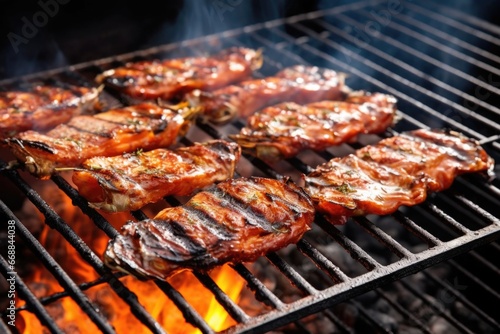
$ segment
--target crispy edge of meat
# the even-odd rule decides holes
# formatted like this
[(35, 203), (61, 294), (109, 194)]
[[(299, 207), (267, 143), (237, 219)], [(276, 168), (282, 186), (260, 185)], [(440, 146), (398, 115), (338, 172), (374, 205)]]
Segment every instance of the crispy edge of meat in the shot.
[[(59, 126), (64, 128), (66, 125), (62, 124), (45, 134), (42, 134), (32, 130), (21, 133), (17, 136), (5, 140), (11, 151), (16, 157), (20, 165), (33, 175), (42, 179), (48, 179), (56, 170), (73, 169), (79, 166), (87, 157), (81, 157), (85, 142), (78, 138), (60, 138), (57, 134)], [(115, 149), (113, 153), (107, 154), (107, 156), (134, 151), (139, 148), (153, 149), (159, 146), (167, 146), (174, 142), (166, 143), (167, 138), (175, 138), (179, 135), (183, 135), (189, 128), (198, 111), (197, 109), (185, 106), (179, 109), (163, 108), (153, 104), (143, 103), (138, 105), (121, 108), (133, 113), (135, 107), (151, 106), (154, 110), (167, 110), (172, 113), (172, 117), (168, 121), (161, 115), (155, 115), (168, 125), (158, 132), (154, 129), (148, 129), (138, 132), (134, 130), (135, 124), (120, 124), (108, 134), (100, 133), (95, 133), (96, 136), (103, 137), (107, 146), (114, 141), (118, 144), (121, 143), (120, 150)], [(78, 116), (81, 117), (95, 117), (101, 119), (107, 112), (91, 116)], [(154, 145), (148, 145), (147, 141), (152, 138), (156, 139)], [(62, 161), (61, 154), (67, 155), (64, 159), (71, 160), (71, 163)], [(123, 128), (122, 137), (116, 135), (119, 130)], [(35, 140), (29, 139), (31, 134), (40, 139)], [(57, 143), (58, 147), (51, 147), (51, 143)], [(77, 122), (78, 117), (74, 117), (71, 122)], [(175, 136), (168, 132), (174, 129)], [(165, 138), (159, 138), (162, 133)], [(103, 141), (99, 146), (105, 146)], [(113, 109), (108, 112), (117, 111)], [(140, 136), (140, 141), (136, 138)], [(135, 140), (129, 139), (135, 137)]]
[(243, 262), (252, 261), (269, 252), (276, 251), (289, 244), (298, 242), (304, 233), (308, 231), (314, 219), (315, 210), (310, 199), (303, 189), (289, 181), (252, 177), (228, 180), (219, 184), (209, 190), (198, 193), (183, 206), (165, 209), (154, 218), (139, 222), (129, 222), (122, 228), (122, 234), (110, 241), (104, 256), (106, 264), (112, 268), (132, 273), (141, 279), (153, 277), (164, 279), (180, 271), (188, 269), (207, 270), (227, 262)]

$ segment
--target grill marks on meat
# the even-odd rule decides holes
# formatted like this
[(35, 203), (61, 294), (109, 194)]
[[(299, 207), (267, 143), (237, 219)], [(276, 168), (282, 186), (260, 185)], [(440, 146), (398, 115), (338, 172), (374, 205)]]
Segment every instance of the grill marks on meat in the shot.
[(304, 233), (309, 230), (314, 218), (314, 209), (309, 197), (302, 189), (289, 181), (252, 177), (233, 179), (220, 183), (204, 191), (198, 193), (182, 206), (164, 209), (155, 218), (137, 222), (129, 222), (122, 228), (122, 234), (110, 241), (105, 254), (105, 261), (109, 266), (126, 271), (143, 278), (152, 277), (164, 279), (177, 272), (186, 269), (207, 270), (227, 262), (239, 262), (252, 261), (269, 252), (276, 251), (292, 243), (298, 242)]
[(124, 66), (104, 72), (96, 78), (97, 82), (111, 86), (135, 98), (144, 99), (155, 99), (159, 98), (169, 100), (194, 89), (213, 90), (244, 79), (252, 74), (252, 72), (262, 66), (262, 58), (261, 51), (244, 48), (238, 48), (234, 47), (223, 51), (218, 54), (207, 57), (193, 57), (176, 59), (145, 61), (129, 63)]
[(168, 195), (189, 195), (196, 190), (233, 177), (236, 165), (241, 155), (240, 147), (236, 144), (220, 140), (213, 140), (201, 144), (197, 143), (192, 146), (180, 148), (174, 151), (163, 149), (158, 149), (142, 153), (138, 152), (112, 157), (97, 157), (86, 160), (83, 164), (83, 170), (77, 170), (73, 175), (73, 180), (79, 190), (80, 194), (88, 200), (93, 207), (112, 212), (132, 210), (138, 209), (149, 203), (153, 203)]
[(47, 178), (54, 172), (56, 168), (77, 167), (86, 159), (96, 156), (113, 156), (128, 152), (132, 152), (140, 148), (146, 150), (169, 146), (175, 142), (177, 138), (185, 133), (191, 124), (191, 120), (196, 114), (195, 110), (185, 107), (174, 110), (160, 107), (153, 104), (146, 103), (120, 109), (116, 109), (91, 116), (83, 115), (74, 117), (66, 124), (62, 124), (44, 134), (33, 131), (27, 131), (6, 140), (16, 158), (23, 163), (31, 173), (41, 178)]
[(229, 136), (240, 144), (246, 152), (268, 161), (273, 161), (283, 158), (289, 158), (306, 149), (320, 151), (334, 145), (338, 145), (354, 138), (360, 133), (379, 133), (384, 131), (393, 123), (396, 110), (396, 99), (392, 96), (378, 93), (372, 94), (358, 92), (349, 95), (345, 101), (326, 101), (316, 102), (303, 106), (293, 103), (284, 103), (263, 109), (250, 117), (245, 128), (239, 134)]
[(91, 88), (71, 86), (67, 88), (55, 87), (42, 85), (38, 85), (27, 91), (14, 91), (0, 92), (0, 139), (11, 137), (21, 132), (33, 129), (40, 131), (44, 131), (54, 127), (59, 124), (67, 122), (70, 118), (83, 112), (91, 108), (98, 98), (99, 90), (95, 88)]
[(385, 215), (396, 211), (400, 205), (415, 205), (424, 201), (429, 191), (435, 192), (447, 189), (459, 174), (491, 170), (494, 164), (492, 159), (475, 141), (455, 132), (420, 129), (380, 141), (377, 145), (365, 147), (346, 157), (333, 159), (319, 167), (303, 178), (305, 189), (311, 196), (318, 211), (323, 212), (331, 216), (345, 215), (349, 216), (373, 214)]
[(248, 117), (258, 110), (264, 107), (286, 101), (301, 104), (323, 100), (339, 100), (344, 98), (344, 75), (329, 69), (299, 65), (282, 70), (274, 76), (261, 79), (248, 80), (237, 84), (224, 87), (209, 93), (205, 92), (195, 91), (187, 95), (187, 99), (193, 104), (201, 107), (207, 119), (215, 123), (225, 123), (236, 117)]

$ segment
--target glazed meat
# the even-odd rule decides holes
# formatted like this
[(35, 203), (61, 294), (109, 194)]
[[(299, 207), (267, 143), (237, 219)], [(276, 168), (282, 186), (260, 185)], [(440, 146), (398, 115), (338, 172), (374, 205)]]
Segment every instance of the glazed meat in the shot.
[(26, 91), (14, 91), (0, 92), (0, 139), (11, 137), (21, 132), (32, 129), (39, 131), (44, 131), (66, 122), (72, 117), (88, 110), (98, 101), (99, 90), (95, 88), (91, 88), (71, 86), (65, 88), (42, 85), (37, 85)]
[(403, 170), (413, 176), (424, 175), (428, 189), (434, 192), (441, 191), (450, 187), (456, 177), (462, 174), (490, 170), (494, 165), (492, 158), (487, 155), (486, 151), (479, 146), (477, 142), (456, 132), (420, 129), (382, 140), (377, 145), (364, 147), (356, 152), (357, 156), (367, 161), (373, 161), (396, 169)]
[(138, 278), (153, 277), (164, 279), (180, 271), (187, 269), (207, 270), (227, 262), (236, 262), (253, 261), (266, 253), (276, 251), (299, 240), (304, 233), (309, 230), (314, 218), (314, 210), (310, 199), (304, 191), (290, 181), (252, 177), (233, 179), (220, 183), (204, 191), (198, 193), (182, 206), (169, 208), (162, 211), (154, 218), (138, 222), (129, 222), (123, 227), (120, 235), (109, 242), (104, 258), (108, 266), (135, 274)]
[(113, 87), (135, 98), (144, 99), (159, 99), (169, 100), (194, 89), (213, 90), (244, 79), (251, 75), (253, 71), (261, 67), (262, 63), (262, 56), (260, 51), (244, 48), (234, 47), (211, 56), (148, 61), (129, 63), (124, 66), (106, 71), (96, 78), (97, 82)]
[(384, 131), (393, 123), (396, 110), (396, 100), (393, 96), (382, 94), (368, 94), (358, 92), (347, 97), (346, 101), (328, 101), (316, 102), (303, 106), (293, 103), (284, 103), (264, 109), (256, 113), (249, 118), (246, 127), (241, 130), (240, 134), (229, 136), (239, 143), (246, 152), (268, 161), (274, 161), (279, 159), (293, 157), (303, 150), (310, 149), (317, 151), (323, 150), (331, 146), (340, 144), (353, 139), (360, 133), (379, 133)]
[(440, 191), (449, 187), (457, 176), (464, 173), (487, 171), (494, 167), (493, 161), (476, 142), (457, 133), (437, 130), (415, 130), (395, 137), (383, 140), (376, 145), (364, 147), (348, 157), (335, 158), (320, 166), (303, 178), (305, 189), (310, 195), (317, 210), (331, 216), (347, 215), (345, 216), (374, 214), (385, 215), (393, 212), (403, 205), (409, 206), (418, 204), (424, 201), (429, 191)]
[(215, 123), (224, 123), (235, 117), (248, 117), (258, 110), (264, 107), (286, 101), (302, 104), (329, 99), (334, 100), (344, 99), (344, 75), (328, 69), (298, 65), (283, 70), (272, 77), (244, 81), (236, 85), (227, 86), (209, 93), (205, 92), (195, 91), (187, 95), (187, 99), (194, 105), (201, 107), (206, 118)]
[(83, 164), (83, 169), (75, 171), (73, 175), (73, 180), (81, 195), (87, 199), (93, 207), (111, 212), (134, 210), (138, 209), (149, 203), (155, 202), (168, 195), (189, 195), (194, 191), (233, 177), (234, 171), (241, 154), (239, 146), (235, 143), (228, 142), (221, 140), (215, 140), (187, 147), (183, 147), (173, 151), (165, 149), (158, 149), (146, 152), (139, 151), (113, 157), (97, 157), (86, 160)]
[(175, 109), (162, 108), (156, 105), (147, 103), (109, 111), (91, 116), (87, 115), (81, 115), (73, 118), (66, 124), (62, 124), (44, 134), (34, 131), (27, 131), (6, 140), (16, 158), (34, 175), (41, 178), (47, 178), (58, 168), (79, 167), (83, 161), (94, 156), (113, 156), (127, 152), (132, 152), (140, 148), (147, 150), (168, 146), (174, 143), (178, 137), (184, 134), (190, 126), (191, 120), (196, 115), (196, 110), (186, 107)]
[(392, 213), (402, 205), (417, 205), (426, 199), (427, 191), (425, 182), (419, 178), (415, 178), (403, 171), (360, 159), (353, 154), (342, 158), (335, 158), (324, 164), (319, 166), (312, 172), (305, 177), (306, 190), (311, 196), (317, 210), (333, 216), (348, 216), (373, 214), (384, 215)]

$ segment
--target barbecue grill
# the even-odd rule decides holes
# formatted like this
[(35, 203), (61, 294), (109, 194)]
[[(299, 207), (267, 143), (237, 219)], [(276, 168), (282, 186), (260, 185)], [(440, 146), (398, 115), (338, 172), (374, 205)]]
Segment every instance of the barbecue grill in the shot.
[[(229, 297), (207, 273), (195, 273), (196, 277), (215, 297), (237, 324), (226, 330), (232, 333), (278, 331), (312, 332), (308, 322), (321, 322), (321, 326), (340, 332), (392, 332), (394, 324), (368, 308), (374, 300), (383, 301), (400, 322), (412, 325), (416, 332), (437, 332), (428, 315), (414, 312), (403, 296), (412, 296), (435, 317), (439, 316), (453, 332), (500, 332), (499, 311), (484, 304), (485, 297), (499, 302), (500, 294), (496, 281), (500, 275), (498, 264), (500, 228), (500, 185), (497, 168), (495, 178), (479, 175), (460, 176), (447, 191), (431, 195), (425, 203), (412, 208), (402, 208), (392, 215), (384, 217), (370, 216), (349, 219), (346, 225), (335, 226), (318, 216), (313, 227), (298, 244), (260, 259), (259, 265), (268, 268), (297, 291), (291, 301), (284, 293), (274, 290), (264, 280), (266, 270), (256, 271), (248, 264), (231, 264), (232, 268), (242, 277), (265, 311), (253, 316)], [(269, 164), (249, 156), (241, 162), (240, 174), (273, 176), (306, 174), (315, 164), (404, 131), (419, 128), (450, 128), (478, 140), (495, 161), (500, 161), (500, 110), (497, 106), (499, 96), (500, 57), (492, 51), (500, 47), (500, 27), (465, 13), (433, 3), (426, 7), (409, 2), (362, 1), (287, 18), (270, 21), (126, 54), (2, 81), (0, 85), (4, 90), (29, 82), (60, 82), (90, 85), (97, 74), (130, 61), (193, 55), (232, 46), (244, 46), (263, 49), (265, 66), (255, 75), (270, 75), (287, 66), (298, 64), (318, 65), (348, 73), (347, 84), (354, 89), (384, 92), (398, 97), (398, 123), (381, 136), (362, 136), (359, 143), (342, 145), (319, 153), (305, 152), (294, 158), (275, 164)], [(6, 203), (0, 202), (2, 221), (14, 221), (18, 243), (26, 246), (52, 274), (65, 291), (39, 298), (30, 290), (22, 277), (11, 269), (5, 256), (0, 257), (0, 271), (5, 278), (15, 276), (17, 293), (26, 304), (15, 312), (32, 312), (51, 333), (62, 333), (46, 307), (65, 297), (73, 299), (103, 333), (114, 333), (113, 327), (84, 292), (90, 288), (101, 285), (110, 287), (130, 308), (130, 317), (135, 317), (154, 333), (166, 332), (161, 325), (147, 312), (134, 293), (120, 281), (124, 274), (110, 271), (82, 239), (47, 203), (31, 186), (31, 179), (15, 170), (5, 170), (6, 161), (1, 161), (2, 175), (44, 214), (46, 224), (58, 231), (100, 276), (97, 280), (77, 284), (53, 258)], [(53, 182), (110, 238), (119, 233), (105, 218), (92, 208), (62, 176), (54, 175), (49, 182)], [(205, 333), (215, 332), (181, 294), (167, 281), (155, 281), (159, 293), (166, 294), (192, 325)], [(180, 142), (188, 144), (201, 138), (224, 138), (244, 126), (244, 120), (236, 120), (229, 125), (218, 126), (199, 121)], [(134, 103), (131, 99), (111, 89), (104, 89), (103, 101), (108, 108)], [(423, 292), (412, 274), (418, 274), (435, 292), (434, 298)], [(4, 311), (0, 323), (0, 331), (8, 333), (15, 330), (8, 324), (8, 311)], [(137, 220), (147, 217), (141, 210), (132, 214)], [(357, 322), (350, 321), (349, 312), (359, 314)], [(437, 273), (445, 267), (449, 274), (444, 278)], [(167, 198), (167, 203), (176, 204), (179, 199)]]

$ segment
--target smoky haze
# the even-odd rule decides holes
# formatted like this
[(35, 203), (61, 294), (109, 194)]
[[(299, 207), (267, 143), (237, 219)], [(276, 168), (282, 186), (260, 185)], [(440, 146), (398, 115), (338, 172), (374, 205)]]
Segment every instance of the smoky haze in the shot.
[(0, 13), (0, 79), (12, 77), (143, 49), (153, 46), (193, 38), (255, 23), (318, 9), (315, 1), (304, 2), (281, 0), (274, 1), (224, 0), (214, 0), (198, 1), (194, 0), (174, 1), (115, 1), (40, 0), (20, 3), (1, 1), (2, 7)]

